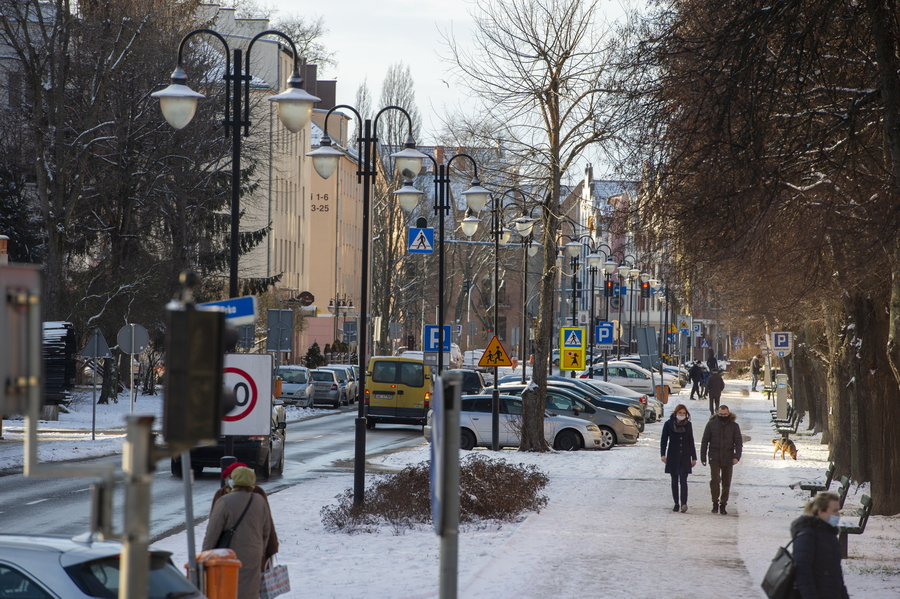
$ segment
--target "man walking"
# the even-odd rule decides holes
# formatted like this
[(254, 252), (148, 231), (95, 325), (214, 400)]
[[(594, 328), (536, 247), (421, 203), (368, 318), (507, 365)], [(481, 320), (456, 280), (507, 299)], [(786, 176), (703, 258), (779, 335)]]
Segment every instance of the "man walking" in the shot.
[(696, 361), (691, 367), (688, 373), (689, 379), (692, 383), (692, 386), (690, 396), (690, 400), (694, 400), (695, 392), (699, 398), (702, 394), (700, 386), (703, 376), (703, 371), (699, 361)]
[(701, 442), (700, 458), (702, 465), (706, 465), (709, 458), (711, 476), (710, 487), (713, 506), (712, 513), (727, 514), (726, 505), (728, 501), (733, 468), (740, 460), (742, 452), (742, 438), (740, 428), (736, 421), (736, 417), (726, 405), (721, 405), (714, 416), (710, 418), (704, 430)]
[(751, 380), (751, 391), (755, 392), (757, 390), (757, 386), (761, 370), (760, 361), (760, 355), (754, 355), (750, 362)]
[(720, 370), (714, 370), (710, 372), (706, 385), (706, 389), (709, 399), (709, 407), (711, 416), (715, 414), (719, 407), (721, 395), (725, 386), (724, 380)]

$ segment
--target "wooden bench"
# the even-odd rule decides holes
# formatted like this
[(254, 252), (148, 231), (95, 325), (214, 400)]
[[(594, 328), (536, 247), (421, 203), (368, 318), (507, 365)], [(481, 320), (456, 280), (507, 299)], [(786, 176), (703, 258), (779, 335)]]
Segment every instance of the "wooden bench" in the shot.
[(839, 502), (839, 508), (842, 509), (846, 500), (850, 484), (849, 476), (842, 476), (840, 480), (840, 486), (838, 490)]
[(852, 534), (863, 534), (865, 530), (872, 506), (872, 499), (867, 495), (863, 495), (861, 499), (861, 507), (856, 509), (856, 513), (859, 517), (857, 524), (844, 524), (842, 521), (839, 525), (839, 538), (841, 549), (841, 555), (845, 560), (848, 556), (848, 544), (847, 535)]
[(791, 434), (796, 434), (803, 419), (803, 417), (799, 411), (794, 411), (794, 414), (790, 421), (787, 425), (782, 425), (778, 423), (772, 423), (775, 431), (783, 436), (787, 437)]
[(799, 485), (801, 490), (808, 490), (810, 493), (810, 497), (814, 497), (819, 492), (830, 490), (829, 489), (834, 476), (835, 466), (834, 462), (831, 462), (825, 472), (825, 480), (824, 484), (813, 481), (801, 481)]
[(771, 418), (773, 422), (787, 422), (793, 417), (794, 413), (794, 409), (792, 404), (788, 402), (787, 407), (787, 417), (784, 419), (779, 419), (777, 416), (777, 409), (770, 409)]

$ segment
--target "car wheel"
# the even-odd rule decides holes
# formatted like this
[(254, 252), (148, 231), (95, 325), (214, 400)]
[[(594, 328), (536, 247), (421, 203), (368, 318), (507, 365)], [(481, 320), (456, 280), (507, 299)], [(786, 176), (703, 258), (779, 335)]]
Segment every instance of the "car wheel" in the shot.
[(575, 432), (570, 430), (564, 430), (557, 435), (555, 444), (557, 449), (563, 451), (574, 451), (580, 449), (580, 444), (577, 436)]
[(366, 429), (370, 430), (375, 428), (376, 424), (374, 420), (372, 419), (366, 419)]
[(284, 471), (285, 460), (284, 447), (283, 449), (279, 461), (277, 465), (274, 470), (277, 474), (282, 475)]
[(171, 469), (171, 474), (176, 477), (182, 477), (182, 468), (181, 461), (174, 458), (172, 458), (170, 467)]
[(464, 450), (472, 450), (475, 446), (476, 442), (476, 438), (474, 434), (468, 429), (461, 429), (460, 438), (460, 448)]
[(267, 479), (271, 477), (272, 471), (272, 465), (271, 461), (272, 457), (271, 442), (268, 450), (268, 454), (265, 462), (258, 470), (258, 476)]
[(342, 395), (340, 401), (340, 405), (349, 405), (348, 400), (346, 395)]
[(643, 420), (641, 421), (639, 421), (637, 425), (640, 433), (643, 433), (645, 429), (645, 424)]
[(339, 397), (332, 403), (332, 407), (336, 409), (339, 409), (341, 405), (342, 402), (340, 397)]
[(598, 448), (602, 450), (608, 450), (612, 448), (616, 443), (615, 434), (613, 430), (604, 426), (600, 427), (601, 438), (601, 442)]

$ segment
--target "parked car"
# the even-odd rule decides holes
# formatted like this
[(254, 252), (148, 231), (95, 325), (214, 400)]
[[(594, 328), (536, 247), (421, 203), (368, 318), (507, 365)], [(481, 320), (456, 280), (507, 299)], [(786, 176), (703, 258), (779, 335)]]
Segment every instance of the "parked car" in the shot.
[(662, 403), (644, 393), (598, 378), (592, 379), (588, 378), (586, 379), (577, 379), (598, 389), (603, 395), (608, 396), (621, 397), (635, 399), (645, 406), (645, 421), (648, 423), (656, 422), (662, 416), (653, 404), (658, 404), (662, 407)]
[[(663, 364), (663, 372), (664, 374), (672, 377), (670, 384), (673, 383), (680, 387), (685, 387), (686, 376), (683, 380), (679, 368), (673, 365)], [(643, 367), (640, 356), (629, 355), (631, 356), (622, 356), (618, 361), (623, 361), (638, 365)], [(594, 364), (602, 364), (602, 357), (595, 360)], [(653, 369), (654, 373), (659, 374), (658, 366), (654, 366)], [(686, 371), (683, 373), (686, 375)]]
[[(599, 426), (604, 439), (601, 449), (608, 449), (617, 444), (632, 444), (637, 442), (640, 432), (634, 418), (600, 407), (595, 406), (585, 399), (582, 393), (570, 388), (558, 387), (548, 384), (546, 391), (546, 411), (551, 414), (570, 416), (587, 420)], [(503, 395), (520, 396), (527, 386), (507, 384), (502, 389)]]
[[(282, 474), (284, 467), (284, 451), (286, 432), (286, 414), (281, 400), (273, 400), (270, 435), (266, 436), (251, 436), (237, 435), (232, 437), (234, 447), (232, 452), (238, 461), (246, 464), (255, 470), (258, 476), (268, 479), (273, 473)], [(200, 474), (205, 467), (220, 468), (222, 458), (225, 454), (225, 437), (221, 436), (217, 445), (200, 446), (190, 450), (191, 461), (190, 466), (196, 474)], [(183, 469), (180, 456), (171, 459), (171, 473), (178, 477), (182, 476)]]
[[(120, 561), (123, 547), (120, 541), (94, 541), (87, 535), (71, 538), (61, 536), (37, 535), (31, 536), (0, 534), (0, 597), (31, 599), (87, 599), (99, 597), (119, 597)], [(148, 599), (166, 599), (174, 597), (185, 599), (203, 599), (203, 595), (171, 561), (171, 552), (149, 549), (149, 579), (146, 587)]]
[[(550, 446), (563, 451), (571, 451), (583, 448), (609, 449), (608, 439), (598, 426), (582, 419), (545, 413), (544, 430), (545, 438)], [(476, 396), (463, 396), (461, 401), (460, 424), (460, 448), (466, 450), (470, 450), (477, 446), (492, 446), (492, 395), (478, 395)], [(500, 447), (517, 447), (520, 443), (522, 401), (520, 397), (500, 396), (500, 410), (499, 443)], [(429, 411), (428, 421), (423, 430), (426, 439), (431, 440), (431, 411)]]
[(281, 395), (278, 397), (287, 405), (296, 405), (300, 407), (309, 408), (313, 407), (314, 395), (314, 387), (309, 373), (309, 369), (303, 366), (286, 365), (279, 367), (276, 371), (276, 376), (281, 378), (282, 384)]
[(328, 365), (318, 368), (321, 369), (334, 370), (338, 376), (338, 381), (341, 388), (342, 395), (341, 402), (344, 405), (355, 403), (358, 392), (358, 387), (354, 377), (352, 368), (347, 365)]
[(456, 369), (449, 372), (457, 372), (461, 374), (463, 378), (461, 391), (462, 395), (473, 395), (480, 394), (486, 386), (485, 380), (483, 374), (479, 371), (471, 369)]
[(343, 392), (339, 382), (338, 375), (334, 370), (326, 369), (314, 369), (310, 373), (314, 387), (314, 403), (326, 403), (330, 404), (335, 408), (339, 408), (342, 402), (343, 396)]
[[(608, 373), (607, 380), (649, 395), (655, 395), (656, 390), (653, 383), (659, 384), (660, 376), (657, 372), (652, 374), (642, 367), (628, 362), (610, 361), (607, 363)], [(593, 367), (594, 378), (604, 378), (604, 367), (602, 363)], [(668, 388), (667, 393), (671, 394), (672, 386), (677, 386), (672, 376), (664, 375), (664, 383)], [(588, 372), (584, 371), (577, 375), (581, 378), (588, 378)]]

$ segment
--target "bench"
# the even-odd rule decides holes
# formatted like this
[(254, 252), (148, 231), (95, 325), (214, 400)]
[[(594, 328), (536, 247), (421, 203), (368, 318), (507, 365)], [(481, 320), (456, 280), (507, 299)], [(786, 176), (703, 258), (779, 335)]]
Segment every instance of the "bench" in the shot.
[(834, 476), (835, 466), (834, 462), (831, 462), (825, 472), (825, 480), (824, 484), (813, 481), (801, 481), (798, 487), (802, 490), (806, 490), (810, 492), (810, 497), (814, 497), (819, 492), (830, 490), (829, 489)]
[(787, 407), (787, 418), (783, 419), (779, 419), (777, 416), (777, 409), (770, 409), (771, 418), (773, 422), (787, 422), (793, 417), (794, 413), (794, 409), (792, 404), (788, 402)]
[(845, 476), (842, 476), (840, 482), (840, 486), (837, 493), (839, 497), (839, 508), (842, 509), (844, 505), (849, 488), (850, 484), (849, 477)]
[(848, 544), (847, 535), (852, 534), (863, 534), (865, 530), (872, 506), (872, 499), (867, 495), (863, 495), (861, 499), (861, 507), (856, 510), (859, 519), (856, 524), (844, 524), (842, 521), (839, 525), (839, 539), (841, 550), (841, 557), (845, 560), (848, 556)]
[(803, 417), (799, 411), (795, 411), (793, 416), (787, 425), (783, 425), (779, 423), (772, 423), (776, 433), (780, 433), (783, 436), (787, 437), (791, 434), (796, 434), (803, 419)]

